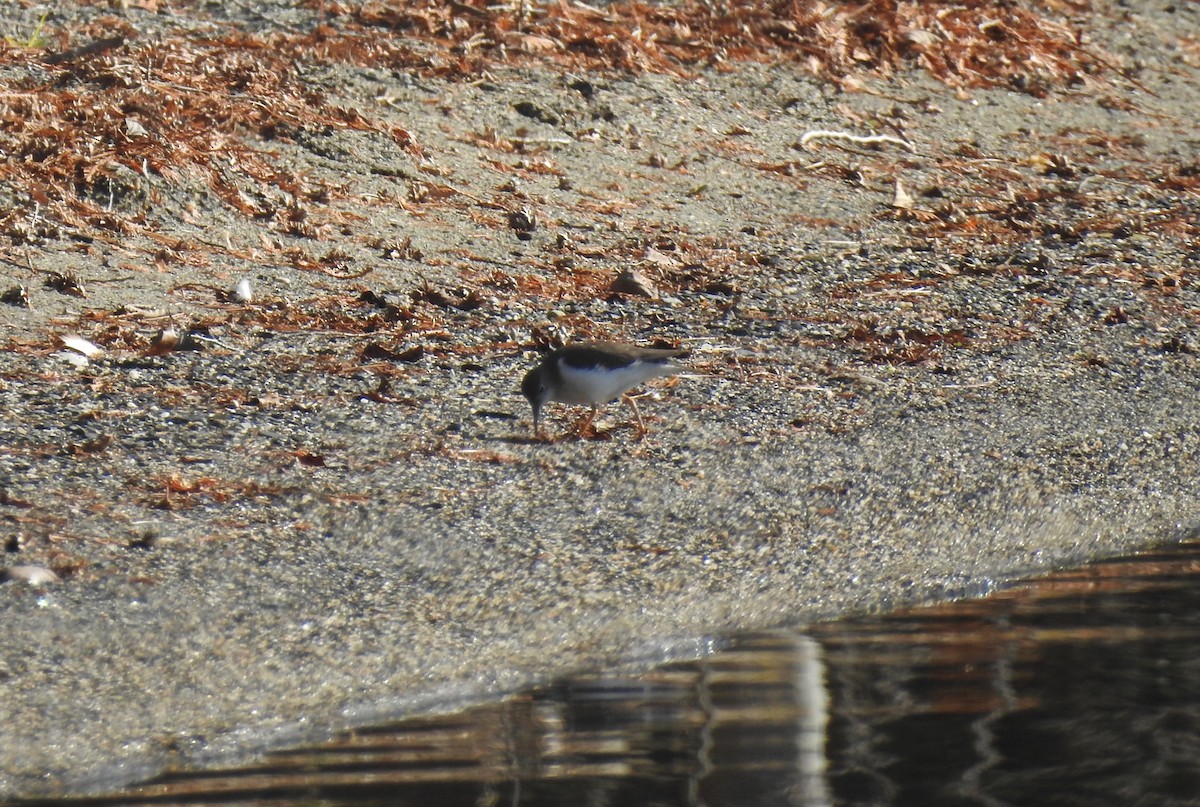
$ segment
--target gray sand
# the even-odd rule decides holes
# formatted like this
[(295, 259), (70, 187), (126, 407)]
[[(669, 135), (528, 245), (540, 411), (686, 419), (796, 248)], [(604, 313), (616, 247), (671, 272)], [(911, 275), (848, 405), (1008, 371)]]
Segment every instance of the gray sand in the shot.
[[(0, 796), (105, 788), (178, 764), (201, 764), (379, 719), (454, 706), (576, 669), (699, 654), (724, 633), (985, 592), (1008, 580), (1186, 535), (1200, 513), (1200, 459), (1196, 191), (1159, 182), (1200, 160), (1198, 60), (1176, 33), (1200, 28), (1194, 7), (1136, 3), (1125, 18), (1103, 3), (1088, 36), (1138, 69), (1135, 83), (1114, 74), (1043, 98), (1000, 90), (957, 92), (915, 73), (845, 94), (786, 64), (701, 72), (697, 79), (594, 74), (590, 99), (552, 68), (499, 71), (479, 83), (451, 83), (374, 69), (312, 69), (307, 78), (337, 102), (406, 129), (428, 154), (424, 162), (375, 132), (335, 130), (268, 144), (281, 167), (344, 188), (319, 239), (290, 237), (221, 205), (195, 177), (137, 179), (149, 228), (222, 248), (223, 260), (151, 267), (156, 243), (143, 233), (81, 245), (64, 237), (6, 251), (6, 285), (25, 284), (34, 307), (0, 306), (0, 513), (5, 564), (55, 568), (61, 583), (0, 585)], [(640, 405), (652, 434), (638, 441), (622, 405), (601, 412), (610, 439), (535, 443), (517, 382), (535, 361), (532, 332), (599, 337), (691, 347), (691, 376), (655, 385)], [(938, 238), (890, 208), (897, 178), (922, 207), (976, 208), (1040, 192), (1026, 235), (995, 239), (962, 231)], [(798, 142), (805, 130), (881, 131), (898, 121), (915, 150)], [(144, 355), (166, 319), (206, 324), (204, 351)], [(662, 288), (659, 300), (606, 294), (607, 282), (633, 264)], [(54, 336), (78, 332), (108, 349), (82, 369), (58, 355)], [(424, 288), (475, 291), (478, 306), (464, 311), (411, 293)], [(41, 285), (47, 270), (77, 273), (89, 296), (69, 297)], [(537, 214), (531, 240), (519, 241), (495, 201)], [(126, 19), (147, 29), (191, 25), (184, 10), (154, 17), (130, 8)], [(344, 257), (332, 273), (289, 259), (287, 249)], [(362, 355), (367, 344), (424, 353), (413, 362)], [(383, 257), (379, 242), (408, 239), (421, 256)], [(255, 288), (249, 306), (220, 299), (242, 277)], [(38, 15), (9, 7), (0, 14), (17, 31)], [(397, 297), (394, 310), (359, 301), (364, 290)], [(452, 188), (450, 200), (413, 193), (414, 183)], [(1075, 172), (1046, 173), (1050, 155), (1067, 155)], [(496, 137), (522, 140), (525, 153), (488, 146)], [(547, 112), (540, 120), (513, 110), (520, 101)], [(552, 406), (549, 425), (563, 430), (567, 413)]]

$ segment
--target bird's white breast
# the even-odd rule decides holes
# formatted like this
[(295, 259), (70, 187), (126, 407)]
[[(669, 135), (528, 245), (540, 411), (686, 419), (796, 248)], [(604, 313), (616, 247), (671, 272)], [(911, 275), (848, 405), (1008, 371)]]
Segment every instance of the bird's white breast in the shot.
[(611, 368), (600, 367), (592, 368), (578, 368), (561, 361), (558, 368), (563, 382), (560, 389), (556, 390), (555, 400), (568, 404), (602, 404), (616, 399), (633, 387), (655, 377), (670, 375), (677, 371), (677, 367), (667, 364), (636, 361), (625, 367)]

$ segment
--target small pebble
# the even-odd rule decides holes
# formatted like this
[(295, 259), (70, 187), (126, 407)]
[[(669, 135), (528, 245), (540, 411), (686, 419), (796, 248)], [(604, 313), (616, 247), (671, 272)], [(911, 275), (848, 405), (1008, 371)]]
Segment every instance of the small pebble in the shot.
[(610, 291), (654, 299), (659, 296), (658, 291), (650, 279), (640, 272), (633, 270), (625, 270), (616, 278), (610, 286)]
[(248, 303), (252, 301), (253, 295), (251, 285), (248, 279), (242, 279), (236, 286), (231, 295), (233, 300), (238, 303)]

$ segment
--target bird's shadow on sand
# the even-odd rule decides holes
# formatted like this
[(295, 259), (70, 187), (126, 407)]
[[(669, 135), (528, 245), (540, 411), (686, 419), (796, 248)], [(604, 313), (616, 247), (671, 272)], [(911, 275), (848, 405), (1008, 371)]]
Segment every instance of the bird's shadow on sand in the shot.
[[(563, 443), (588, 442), (609, 442), (615, 440), (620, 432), (630, 430), (636, 436), (639, 432), (634, 425), (619, 422), (611, 426), (598, 429), (592, 424), (584, 432), (570, 425), (563, 432), (535, 435), (527, 425), (528, 432), (523, 433), (489, 436), (484, 441), (515, 445), (553, 445)], [(501, 420), (511, 422), (520, 421), (520, 416), (512, 413), (487, 410), (476, 413), (477, 417), (490, 420)]]

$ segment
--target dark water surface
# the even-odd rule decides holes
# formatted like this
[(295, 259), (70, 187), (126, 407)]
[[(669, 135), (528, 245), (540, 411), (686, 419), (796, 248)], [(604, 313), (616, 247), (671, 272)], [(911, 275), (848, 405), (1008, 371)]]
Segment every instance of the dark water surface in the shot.
[(1200, 544), (1185, 544), (1155, 552), (1096, 564), (1012, 587), (986, 598), (811, 626), (804, 632), (773, 632), (740, 637), (730, 649), (701, 660), (663, 666), (636, 677), (582, 676), (452, 716), (411, 720), (348, 733), (329, 745), (272, 753), (249, 767), (166, 776), (106, 800), (77, 800), (82, 804), (566, 805), (1200, 805)]

